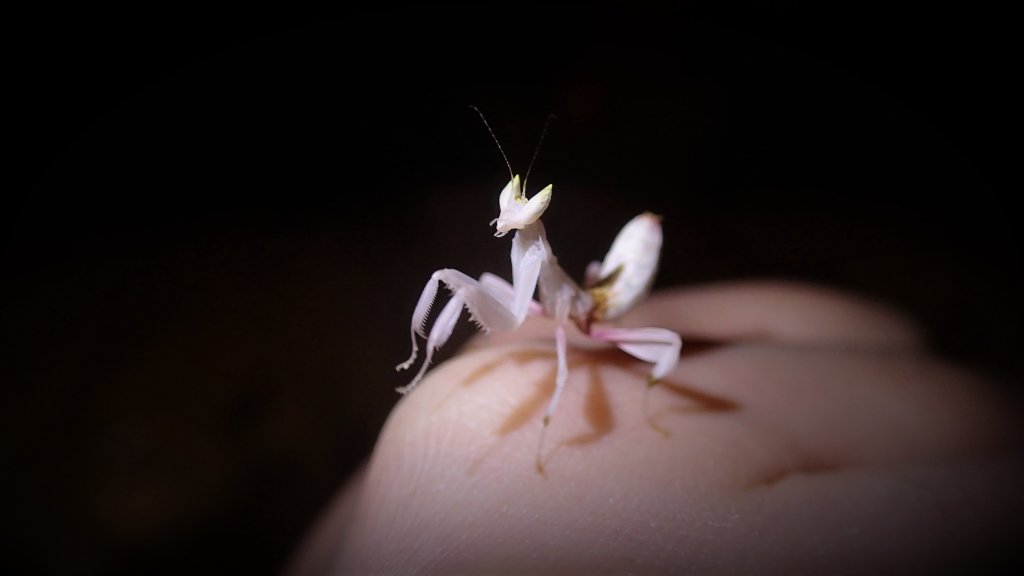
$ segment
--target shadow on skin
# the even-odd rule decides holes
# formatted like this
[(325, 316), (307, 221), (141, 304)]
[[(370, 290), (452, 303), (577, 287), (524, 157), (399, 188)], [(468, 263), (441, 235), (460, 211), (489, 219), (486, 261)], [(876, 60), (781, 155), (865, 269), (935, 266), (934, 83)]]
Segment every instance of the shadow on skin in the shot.
[(583, 407), (585, 419), (590, 426), (591, 431), (566, 440), (560, 445), (575, 446), (581, 446), (595, 442), (607, 434), (614, 428), (615, 420), (607, 394), (605, 381), (601, 376), (596, 363), (588, 363), (587, 367), (589, 377), (588, 388)]
[[(615, 414), (608, 397), (606, 377), (602, 373), (610, 368), (635, 377), (638, 390), (644, 389), (646, 414), (646, 396), (652, 392), (652, 388), (645, 385), (649, 367), (614, 348), (570, 352), (567, 359), (570, 375), (587, 374), (587, 389), (582, 408), (583, 418), (590, 430), (559, 442), (545, 460), (547, 460), (564, 447), (579, 447), (597, 442), (614, 430), (616, 422)], [(519, 430), (530, 423), (541, 421), (544, 410), (554, 393), (557, 369), (555, 365), (556, 355), (553, 351), (522, 350), (512, 352), (482, 364), (465, 376), (459, 384), (463, 387), (469, 387), (486, 378), (499, 367), (511, 362), (521, 369), (534, 362), (547, 362), (552, 366), (530, 384), (531, 393), (507, 414), (495, 431), (496, 436), (504, 437)], [(653, 387), (657, 390), (664, 390), (687, 402), (681, 404), (673, 403), (658, 411), (658, 415), (667, 414), (691, 414), (705, 412), (727, 412), (737, 410), (740, 405), (733, 400), (708, 393), (678, 382), (663, 380)], [(665, 436), (670, 434), (655, 421), (654, 415), (647, 415), (646, 420), (651, 428)], [(689, 353), (688, 357), (715, 349), (718, 344), (704, 343)], [(498, 446), (495, 442), (470, 469), (474, 470)], [(455, 391), (441, 402), (448, 403)]]

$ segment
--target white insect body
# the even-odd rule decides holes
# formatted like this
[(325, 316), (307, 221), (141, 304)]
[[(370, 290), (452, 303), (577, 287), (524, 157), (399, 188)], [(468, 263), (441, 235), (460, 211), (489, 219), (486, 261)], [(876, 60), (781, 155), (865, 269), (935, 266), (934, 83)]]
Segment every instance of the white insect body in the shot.
[[(499, 194), (499, 215), (490, 223), (496, 226), (495, 237), (501, 237), (515, 229), (511, 251), (512, 283), (486, 272), (477, 280), (453, 269), (441, 269), (431, 275), (414, 310), (410, 331), (412, 350), (409, 359), (397, 366), (397, 371), (411, 367), (418, 354), (418, 336), (426, 339), (426, 358), (418, 373), (409, 384), (397, 390), (404, 394), (416, 387), (431, 363), (433, 352), (448, 340), (464, 306), (482, 330), (514, 331), (531, 315), (543, 315), (554, 319), (557, 359), (556, 387), (545, 413), (536, 464), (541, 472), (544, 433), (557, 406), (568, 377), (565, 326), (571, 319), (588, 338), (613, 344), (630, 355), (653, 365), (648, 381), (651, 386), (674, 369), (679, 359), (681, 339), (677, 333), (663, 328), (617, 328), (598, 324), (620, 317), (647, 295), (655, 275), (662, 241), (660, 218), (650, 213), (640, 214), (627, 223), (617, 236), (604, 260), (588, 265), (583, 288), (579, 286), (559, 265), (548, 241), (540, 218), (551, 201), (552, 185), (546, 187), (529, 199), (525, 197), (518, 175), (513, 177)], [(428, 336), (425, 332), (427, 318), (441, 282), (452, 292), (452, 297), (438, 315)], [(540, 302), (532, 300), (536, 290)]]

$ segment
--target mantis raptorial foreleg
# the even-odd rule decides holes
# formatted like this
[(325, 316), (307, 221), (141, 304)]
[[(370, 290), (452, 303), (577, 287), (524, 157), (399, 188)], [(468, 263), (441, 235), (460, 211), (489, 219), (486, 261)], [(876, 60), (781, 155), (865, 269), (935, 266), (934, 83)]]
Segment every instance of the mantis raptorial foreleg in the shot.
[[(539, 308), (539, 304), (532, 300), (532, 290), (527, 292), (524, 284), (520, 284), (518, 290), (492, 274), (484, 274), (478, 281), (457, 270), (443, 269), (433, 273), (424, 288), (413, 314), (410, 330), (412, 349), (409, 359), (395, 367), (397, 371), (410, 368), (418, 354), (417, 335), (427, 338), (425, 360), (419, 372), (409, 384), (396, 390), (404, 394), (412, 390), (423, 377), (432, 360), (433, 352), (447, 342), (454, 329), (463, 307), (468, 310), (473, 320), (484, 330), (510, 331), (520, 326), (528, 313)], [(439, 314), (429, 334), (425, 334), (425, 325), (441, 282), (452, 291), (452, 297)], [(506, 304), (510, 290), (513, 297), (513, 307)], [(519, 305), (521, 293), (527, 293), (523, 303)], [(536, 284), (536, 271), (532, 275)], [(539, 273), (539, 264), (534, 267)]]

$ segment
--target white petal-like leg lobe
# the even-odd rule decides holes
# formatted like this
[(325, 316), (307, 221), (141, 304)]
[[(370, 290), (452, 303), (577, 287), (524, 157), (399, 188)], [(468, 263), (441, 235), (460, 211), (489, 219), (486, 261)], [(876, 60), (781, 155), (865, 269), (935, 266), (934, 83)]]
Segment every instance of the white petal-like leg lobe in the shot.
[(653, 282), (658, 264), (662, 242), (662, 234), (659, 217), (645, 212), (628, 222), (616, 237), (600, 268), (599, 278), (609, 278), (616, 270), (620, 270), (610, 285), (606, 287), (608, 293), (602, 316), (607, 320), (620, 317), (646, 296)]
[(652, 379), (659, 380), (674, 370), (678, 362), (682, 344), (680, 336), (675, 332), (661, 328), (636, 328), (630, 329), (593, 327), (588, 335), (593, 339), (612, 343), (627, 353), (641, 360), (654, 364), (651, 374)]

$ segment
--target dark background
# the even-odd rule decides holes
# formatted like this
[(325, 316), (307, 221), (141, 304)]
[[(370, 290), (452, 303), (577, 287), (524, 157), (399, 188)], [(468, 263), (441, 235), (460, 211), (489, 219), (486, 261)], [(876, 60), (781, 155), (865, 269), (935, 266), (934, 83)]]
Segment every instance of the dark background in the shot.
[(509, 275), (508, 240), (490, 237), (498, 192), (509, 177), (494, 145), (468, 104), (482, 108), (517, 170), (524, 172), (547, 114), (557, 115), (530, 180), (530, 193), (551, 182), (556, 190), (544, 222), (565, 269), (579, 276), (589, 259), (601, 257), (620, 226), (643, 209), (664, 215), (665, 240), (659, 287), (756, 277), (808, 280), (853, 290), (904, 309), (922, 323), (939, 353), (989, 373), (1012, 395), (1022, 375), (1018, 216), (999, 173), (1008, 158), (1010, 83), (1016, 73), (1005, 15), (821, 11), (785, 7), (738, 13), (579, 8), (436, 8), (355, 13), (332, 22), (285, 21), (255, 26), (229, 21), (203, 27), (156, 19), (126, 26), (72, 23), (27, 27), (7, 73), (9, 139), (15, 146), (3, 208), (2, 346), (5, 366), (1, 419), (9, 500), (2, 521), (5, 562), (21, 573), (275, 573), (329, 497), (367, 454), (407, 375), (392, 370), (407, 354), (409, 316), (427, 275), (439, 266)]

